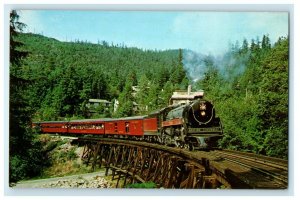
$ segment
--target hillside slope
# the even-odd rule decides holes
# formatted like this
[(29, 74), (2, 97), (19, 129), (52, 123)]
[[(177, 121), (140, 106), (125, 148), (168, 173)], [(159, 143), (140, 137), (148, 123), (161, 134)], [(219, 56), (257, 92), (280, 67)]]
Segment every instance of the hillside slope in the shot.
[[(60, 117), (80, 116), (87, 117), (85, 105), (88, 99), (96, 98), (106, 99), (110, 101), (114, 99), (119, 99), (121, 105), (127, 105), (132, 103), (133, 99), (123, 98), (129, 93), (128, 88), (135, 85), (147, 90), (150, 88), (149, 96), (144, 96), (134, 100), (139, 104), (146, 105), (152, 102), (152, 108), (162, 107), (166, 105), (171, 94), (171, 91), (175, 89), (186, 88), (189, 82), (182, 64), (182, 50), (152, 51), (111, 44), (111, 45), (104, 41), (98, 44), (93, 44), (86, 42), (79, 41), (71, 42), (61, 42), (57, 40), (39, 35), (29, 34), (20, 34), (16, 40), (25, 44), (19, 49), (29, 53), (23, 62), (21, 70), (17, 72), (21, 75), (20, 76), (31, 82), (26, 95), (35, 115), (35, 120), (54, 120)], [(118, 116), (129, 116), (133, 114), (127, 109), (121, 107)], [(112, 112), (106, 113), (106, 115), (111, 116)]]

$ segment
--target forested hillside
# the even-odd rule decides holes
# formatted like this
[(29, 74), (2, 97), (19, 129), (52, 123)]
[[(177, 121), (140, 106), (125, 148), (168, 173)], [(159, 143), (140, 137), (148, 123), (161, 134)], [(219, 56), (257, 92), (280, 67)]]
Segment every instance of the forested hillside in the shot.
[(148, 105), (148, 111), (166, 106), (171, 95), (174, 89), (185, 89), (189, 83), (184, 70), (182, 62), (182, 50), (158, 51), (145, 51), (135, 48), (127, 48), (126, 46), (110, 45), (104, 41), (99, 44), (93, 44), (86, 42), (79, 41), (73, 42), (60, 42), (54, 39), (44, 37), (40, 35), (28, 34), (20, 34), (17, 40), (25, 44), (21, 49), (28, 52), (29, 54), (24, 61), (21, 73), (23, 77), (31, 82), (28, 92), (31, 107), (36, 111), (33, 119), (40, 120), (55, 120), (61, 117), (69, 118), (72, 117), (86, 117), (86, 104), (88, 100), (93, 98), (104, 99), (111, 101), (118, 98), (120, 106), (117, 113), (107, 112), (103, 114), (107, 117), (113, 116), (128, 116), (132, 115), (132, 90), (131, 86), (138, 86), (141, 91), (137, 96), (136, 103), (140, 105)]
[[(85, 118), (89, 116), (85, 105), (89, 99), (105, 99), (111, 101), (116, 99), (120, 102), (117, 113), (100, 107), (98, 117), (121, 117), (142, 114), (167, 106), (169, 99), (175, 89), (186, 89), (192, 82), (194, 90), (202, 88), (205, 92), (205, 98), (213, 102), (224, 126), (224, 136), (220, 141), (220, 147), (253, 152), (287, 159), (288, 153), (288, 83), (289, 49), (288, 38), (280, 38), (275, 44), (271, 44), (267, 35), (260, 40), (252, 40), (250, 44), (245, 39), (241, 46), (237, 44), (232, 46), (223, 56), (216, 57), (209, 55), (195, 53), (189, 50), (175, 50), (161, 51), (143, 50), (109, 43), (104, 41), (94, 44), (84, 41), (63, 42), (36, 34), (22, 33), (22, 24), (18, 23), (17, 16), (12, 13), (11, 20), (10, 101), (10, 181), (14, 181), (39, 174), (47, 162), (47, 152), (43, 152), (39, 142), (35, 138), (30, 127), (30, 122), (36, 120), (65, 120), (73, 118)], [(133, 101), (142, 108), (137, 113), (133, 113)], [(133, 99), (132, 86), (138, 86), (139, 90)]]

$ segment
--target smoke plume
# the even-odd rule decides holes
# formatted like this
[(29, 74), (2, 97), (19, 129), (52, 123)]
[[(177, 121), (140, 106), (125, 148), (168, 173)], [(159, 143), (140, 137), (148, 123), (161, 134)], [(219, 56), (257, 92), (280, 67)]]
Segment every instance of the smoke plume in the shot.
[(214, 67), (214, 68), (218, 69), (220, 75), (224, 78), (229, 81), (234, 79), (234, 77), (238, 76), (244, 73), (246, 66), (246, 64), (249, 58), (250, 53), (242, 54), (235, 52), (227, 52), (220, 56), (216, 57), (212, 55), (206, 55), (189, 50), (184, 50), (183, 55), (183, 61), (184, 67), (187, 72), (190, 79), (195, 82), (204, 78), (205, 74), (210, 67)]

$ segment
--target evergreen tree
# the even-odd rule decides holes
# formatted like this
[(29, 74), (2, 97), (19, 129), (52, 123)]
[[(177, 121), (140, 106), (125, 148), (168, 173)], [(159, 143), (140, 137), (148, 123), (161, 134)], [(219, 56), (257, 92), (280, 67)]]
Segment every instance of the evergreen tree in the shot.
[(249, 49), (249, 45), (247, 39), (244, 39), (243, 42), (242, 47), (240, 52), (243, 54), (247, 53)]
[[(217, 97), (220, 89), (221, 88), (221, 81), (220, 74), (218, 68), (214, 65), (213, 60), (213, 58), (208, 56), (209, 57), (206, 57), (204, 61), (206, 65), (207, 69), (205, 73), (204, 74), (204, 78), (198, 81), (197, 83), (197, 87), (202, 89), (206, 92), (205, 93), (213, 97)], [(220, 87), (216, 87), (219, 85)]]
[(148, 110), (148, 104), (149, 102), (147, 100), (149, 93), (150, 86), (150, 82), (146, 75), (142, 75), (139, 81), (138, 86), (138, 90), (136, 94), (136, 103), (138, 104), (139, 110), (139, 114), (145, 114)]
[(124, 117), (131, 116), (134, 114), (133, 111), (133, 104), (132, 87), (132, 82), (129, 80), (128, 80), (125, 85), (124, 89), (121, 93), (119, 97), (119, 106), (117, 110), (117, 117)]
[(154, 83), (151, 83), (149, 91), (147, 97), (147, 101), (146, 99), (148, 106), (148, 111), (152, 111), (157, 109), (159, 104), (158, 96), (159, 94), (159, 85), (157, 83), (153, 82)]
[(263, 50), (268, 49), (272, 48), (271, 47), (270, 40), (268, 36), (269, 35), (263, 35), (262, 42), (262, 46), (261, 47)]
[(39, 174), (42, 168), (47, 162), (44, 160), (40, 150), (41, 148), (40, 143), (34, 140), (33, 134), (30, 127), (30, 116), (32, 115), (32, 111), (27, 102), (28, 96), (26, 96), (26, 92), (28, 85), (30, 82), (22, 77), (22, 73), (20, 73), (22, 69), (22, 61), (29, 53), (20, 50), (23, 44), (15, 39), (16, 37), (25, 25), (17, 20), (20, 18), (16, 11), (13, 10), (10, 14), (10, 82), (9, 115), (9, 182), (14, 182), (29, 176), (33, 176)]
[(21, 51), (17, 48), (25, 44), (23, 44), (23, 43), (17, 40), (16, 41), (16, 37), (20, 31), (24, 31), (23, 30), (26, 26), (25, 24), (19, 21), (19, 16), (15, 10), (12, 10), (10, 14), (10, 63), (16, 66), (20, 66), (20, 63), (22, 59), (28, 55), (28, 52), (22, 51)]
[(183, 65), (183, 58), (182, 49), (179, 49), (179, 52), (178, 59), (177, 63), (175, 63), (173, 68), (171, 72), (170, 81), (175, 85), (177, 89), (186, 89), (188, 84), (188, 80), (186, 72)]
[(159, 104), (160, 108), (167, 107), (165, 106), (169, 105), (169, 101), (171, 97), (174, 90), (174, 88), (173, 84), (169, 81), (167, 81), (163, 88), (161, 92), (161, 95), (159, 97)]

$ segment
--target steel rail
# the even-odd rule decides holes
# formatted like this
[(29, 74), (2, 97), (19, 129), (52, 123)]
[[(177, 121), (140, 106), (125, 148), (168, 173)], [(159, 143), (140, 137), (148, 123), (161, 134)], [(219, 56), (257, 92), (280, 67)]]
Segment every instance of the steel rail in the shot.
[(219, 154), (228, 155), (233, 155), (237, 157), (241, 157), (241, 158), (257, 162), (258, 163), (264, 164), (277, 168), (287, 171), (288, 169), (288, 161), (283, 159), (271, 157), (256, 154), (252, 153), (236, 151), (223, 149), (224, 150), (216, 150)]
[(270, 172), (266, 170), (258, 168), (252, 165), (248, 164), (247, 164), (244, 162), (239, 161), (228, 158), (224, 158), (229, 161), (245, 167), (251, 169), (251, 171), (256, 171), (265, 175), (266, 175), (267, 178), (268, 176), (273, 178), (279, 181), (285, 185), (289, 183), (288, 182), (287, 177), (282, 178), (282, 175), (279, 175), (278, 177), (278, 173)]

